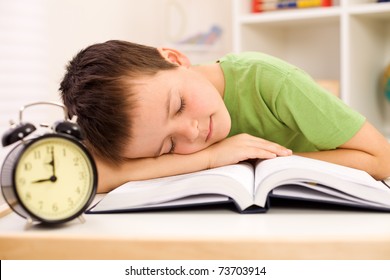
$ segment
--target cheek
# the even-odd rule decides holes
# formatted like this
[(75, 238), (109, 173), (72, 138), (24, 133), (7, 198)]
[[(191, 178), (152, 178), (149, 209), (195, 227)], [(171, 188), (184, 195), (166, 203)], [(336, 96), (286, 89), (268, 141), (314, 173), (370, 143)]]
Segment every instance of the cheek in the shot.
[(218, 106), (218, 102), (217, 102), (216, 98), (213, 97), (213, 93), (211, 92), (203, 91), (199, 90), (199, 91), (191, 95), (189, 99), (188, 100), (188, 109), (200, 113), (210, 114), (214, 111), (215, 111)]
[(207, 106), (202, 98), (199, 93), (195, 92), (196, 93), (190, 94), (187, 98), (186, 103), (187, 109), (189, 109), (191, 111), (197, 111), (202, 110)]

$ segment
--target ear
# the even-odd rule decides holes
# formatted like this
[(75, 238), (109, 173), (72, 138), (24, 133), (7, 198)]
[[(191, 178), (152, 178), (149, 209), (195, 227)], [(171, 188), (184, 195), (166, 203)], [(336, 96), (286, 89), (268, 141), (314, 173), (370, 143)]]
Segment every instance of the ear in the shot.
[(159, 52), (168, 62), (182, 66), (188, 67), (191, 66), (191, 63), (188, 57), (184, 54), (177, 50), (168, 48), (157, 48), (157, 49)]

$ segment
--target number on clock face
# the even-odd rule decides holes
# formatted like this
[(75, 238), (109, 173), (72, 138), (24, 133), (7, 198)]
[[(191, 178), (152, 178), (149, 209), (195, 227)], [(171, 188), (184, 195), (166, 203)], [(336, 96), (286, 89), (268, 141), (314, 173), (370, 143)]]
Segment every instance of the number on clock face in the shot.
[(20, 199), (26, 208), (33, 214), (47, 220), (56, 220), (69, 217), (80, 211), (90, 197), (93, 186), (93, 172), (90, 162), (85, 154), (79, 146), (71, 141), (60, 137), (51, 137), (41, 139), (28, 146), (21, 157), (16, 168), (15, 176), (16, 190)]

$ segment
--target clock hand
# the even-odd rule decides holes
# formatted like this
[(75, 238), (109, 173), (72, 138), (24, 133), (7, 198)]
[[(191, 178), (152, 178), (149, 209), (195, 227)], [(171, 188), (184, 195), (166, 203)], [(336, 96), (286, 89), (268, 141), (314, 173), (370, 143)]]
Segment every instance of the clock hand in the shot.
[(50, 177), (49, 179), (42, 179), (31, 182), (33, 183), (40, 183), (50, 181)]
[(34, 183), (38, 183), (49, 182), (49, 181), (54, 183), (55, 182), (57, 181), (55, 166), (54, 153), (54, 147), (52, 147), (51, 150), (51, 161), (46, 164), (48, 164), (52, 166), (52, 176), (46, 179), (41, 179), (31, 182)]
[(52, 167), (52, 171), (53, 175), (52, 177), (54, 176), (55, 178), (56, 175), (54, 155), (54, 147), (52, 147), (51, 152), (51, 161), (47, 164), (50, 164)]
[(50, 182), (55, 182), (57, 181), (57, 177), (56, 176), (52, 176), (49, 178), (45, 179), (41, 179), (31, 182), (34, 183), (40, 183), (47, 182), (52, 181)]

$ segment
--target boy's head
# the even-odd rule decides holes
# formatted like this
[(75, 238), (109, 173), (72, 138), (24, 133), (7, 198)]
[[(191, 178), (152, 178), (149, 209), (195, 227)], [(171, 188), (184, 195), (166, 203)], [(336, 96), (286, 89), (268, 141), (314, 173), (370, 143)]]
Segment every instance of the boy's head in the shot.
[(84, 132), (86, 144), (95, 155), (116, 162), (121, 161), (121, 154), (128, 143), (132, 124), (130, 115), (136, 102), (131, 102), (134, 97), (132, 90), (131, 78), (147, 75), (152, 76), (161, 70), (172, 69), (175, 65), (166, 61), (155, 48), (123, 41), (112, 40), (104, 43), (92, 45), (81, 51), (67, 64), (67, 71), (60, 86), (61, 96), (71, 118), (74, 114), (78, 117), (77, 121)]
[(191, 67), (188, 57), (175, 50), (164, 48), (159, 49), (122, 41), (109, 41), (105, 43), (93, 45), (79, 52), (69, 64), (60, 88), (63, 101), (71, 117), (76, 114), (78, 123), (85, 133), (87, 146), (98, 157), (118, 163), (125, 158), (136, 158), (157, 156), (167, 153), (177, 153), (186, 154), (200, 150), (226, 137), (230, 129), (230, 118), (222, 99), (223, 89), (218, 91), (209, 76), (216, 75), (223, 84), (223, 75), (218, 65), (204, 72), (201, 67)]

